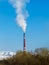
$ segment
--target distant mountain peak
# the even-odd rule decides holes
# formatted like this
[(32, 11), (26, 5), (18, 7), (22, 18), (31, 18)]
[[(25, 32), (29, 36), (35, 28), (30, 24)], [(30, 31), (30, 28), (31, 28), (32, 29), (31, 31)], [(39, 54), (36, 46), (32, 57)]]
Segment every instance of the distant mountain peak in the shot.
[(16, 54), (15, 52), (5, 51), (0, 51), (0, 60), (1, 60), (11, 57)]

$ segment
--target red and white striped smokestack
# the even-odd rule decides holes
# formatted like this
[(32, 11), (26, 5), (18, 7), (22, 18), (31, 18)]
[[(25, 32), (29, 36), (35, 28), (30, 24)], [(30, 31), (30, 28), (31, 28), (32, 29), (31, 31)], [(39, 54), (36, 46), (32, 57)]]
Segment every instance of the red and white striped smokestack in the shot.
[(26, 51), (26, 43), (25, 32), (24, 34), (24, 42), (23, 51)]

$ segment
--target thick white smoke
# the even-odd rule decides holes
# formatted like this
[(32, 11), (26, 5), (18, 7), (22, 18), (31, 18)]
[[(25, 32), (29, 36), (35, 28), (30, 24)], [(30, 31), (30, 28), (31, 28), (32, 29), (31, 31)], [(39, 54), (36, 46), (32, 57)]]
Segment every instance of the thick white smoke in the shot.
[(26, 29), (26, 25), (27, 27), (26, 20), (29, 15), (27, 10), (26, 9), (26, 4), (29, 3), (29, 0), (10, 0), (10, 1), (15, 9), (16, 13), (17, 17), (16, 15), (16, 20), (18, 24), (23, 30), (25, 33)]

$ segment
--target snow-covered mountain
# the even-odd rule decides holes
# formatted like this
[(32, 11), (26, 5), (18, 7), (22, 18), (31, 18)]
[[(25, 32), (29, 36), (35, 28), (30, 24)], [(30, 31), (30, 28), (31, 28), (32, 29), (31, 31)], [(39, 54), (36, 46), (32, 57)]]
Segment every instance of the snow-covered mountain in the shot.
[(5, 51), (0, 51), (0, 60), (1, 60), (11, 57), (16, 54), (15, 52)]

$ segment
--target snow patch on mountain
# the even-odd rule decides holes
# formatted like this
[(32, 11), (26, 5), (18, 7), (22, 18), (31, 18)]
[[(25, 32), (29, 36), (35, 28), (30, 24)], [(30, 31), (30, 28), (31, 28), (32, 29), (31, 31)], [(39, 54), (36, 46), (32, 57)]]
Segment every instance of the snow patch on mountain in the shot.
[(12, 57), (12, 56), (16, 54), (16, 52), (4, 51), (0, 51), (0, 60), (1, 60)]

